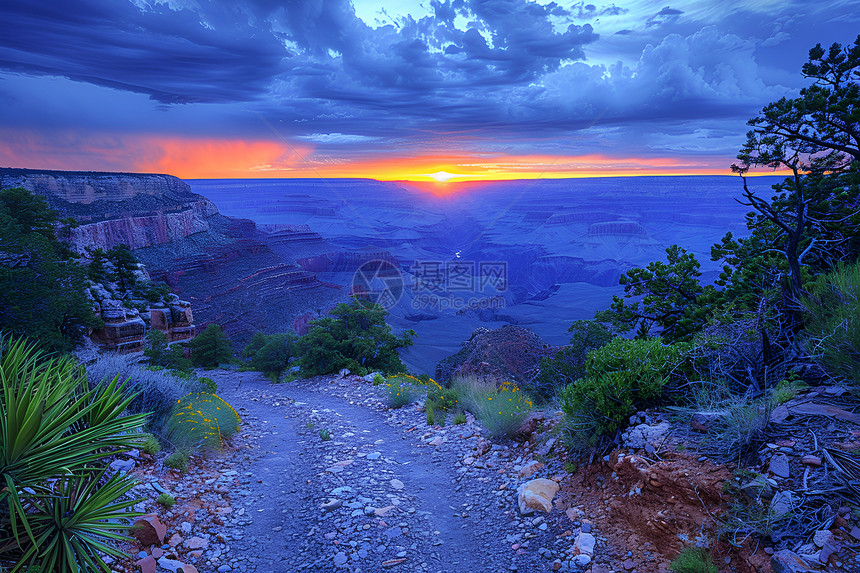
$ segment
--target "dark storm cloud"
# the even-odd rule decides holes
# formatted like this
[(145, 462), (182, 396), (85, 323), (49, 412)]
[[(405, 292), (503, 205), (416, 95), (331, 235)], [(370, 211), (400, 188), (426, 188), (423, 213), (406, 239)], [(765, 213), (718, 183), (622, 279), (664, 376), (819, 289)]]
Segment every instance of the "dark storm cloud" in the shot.
[[(237, 0), (229, 3), (188, 0), (82, 0), (41, 3), (7, 0), (0, 4), (0, 68), (31, 76), (62, 76), (89, 84), (147, 95), (163, 105), (162, 120), (151, 110), (138, 119), (121, 116), (122, 105), (104, 106), (109, 121), (136, 129), (162, 121), (160, 129), (224, 130), (306, 137), (323, 142), (377, 142), (381, 146), (406, 139), (419, 146), (440, 134), (489, 139), (547, 138), (596, 129), (645, 131), (685, 122), (731, 120), (742, 130), (744, 121), (765, 103), (795, 89), (782, 78), (797, 78), (800, 59), (787, 60), (786, 36), (805, 49), (826, 37), (807, 41), (802, 33), (819, 19), (803, 15), (808, 2), (786, 3), (779, 15), (747, 12), (743, 2), (708, 3), (680, 2), (656, 12), (653, 3), (642, 0), (612, 4), (557, 2), (541, 4), (524, 0), (430, 0), (425, 15), (396, 15), (375, 27), (358, 18), (349, 0)], [(63, 107), (65, 93), (48, 94), (56, 111), (47, 115), (22, 104), (32, 83), (16, 89), (15, 74), (6, 74), (6, 98), (30, 116), (15, 124), (56, 125), (92, 115)], [(837, 3), (827, 14), (845, 14), (851, 28), (851, 3)], [(102, 90), (119, 102), (134, 101), (137, 111), (143, 98)], [(608, 22), (604, 38), (593, 31), (600, 21)], [(178, 106), (174, 103), (215, 102), (214, 106)]]
[(146, 94), (159, 101), (170, 103), (247, 100), (259, 95), (273, 76), (282, 69), (283, 45), (271, 34), (263, 34), (249, 25), (241, 13), (228, 9), (211, 10), (204, 25), (199, 14), (189, 9), (173, 9), (161, 4), (142, 10), (128, 2), (118, 0), (59, 2), (37, 2), (6, 0), (0, 4), (0, 19), (4, 22), (0, 45), (0, 67), (19, 72), (62, 76), (99, 85)]

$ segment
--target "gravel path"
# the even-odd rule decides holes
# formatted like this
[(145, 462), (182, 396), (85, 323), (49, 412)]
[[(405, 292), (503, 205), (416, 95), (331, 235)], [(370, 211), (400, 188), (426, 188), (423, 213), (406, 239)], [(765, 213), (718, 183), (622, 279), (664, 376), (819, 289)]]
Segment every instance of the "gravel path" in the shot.
[[(374, 387), (353, 376), (342, 380), (318, 379), (295, 384), (272, 385), (258, 373), (222, 371), (212, 373), (220, 393), (243, 417), (243, 432), (249, 436), (249, 451), (239, 472), (246, 477), (246, 486), (230, 493), (236, 516), (231, 523), (229, 555), (232, 571), (272, 572), (295, 571), (347, 571), (351, 572), (402, 571), (452, 572), (547, 571), (563, 566), (566, 571), (570, 563), (556, 561), (559, 547), (571, 544), (540, 516), (519, 517), (515, 503), (517, 452), (512, 448), (491, 444), (480, 435), (480, 427), (473, 423), (433, 431), (426, 426), (423, 414), (414, 405), (391, 411), (381, 407)], [(321, 438), (320, 430), (330, 431), (331, 440)]]

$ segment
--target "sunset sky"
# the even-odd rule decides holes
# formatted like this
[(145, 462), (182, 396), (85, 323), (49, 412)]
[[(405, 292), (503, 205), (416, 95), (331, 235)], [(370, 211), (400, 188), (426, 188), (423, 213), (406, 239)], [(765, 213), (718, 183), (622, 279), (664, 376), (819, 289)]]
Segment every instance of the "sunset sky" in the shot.
[(311, 177), (370, 177), (379, 179), (448, 180), (641, 174), (726, 173), (744, 138), (745, 124), (766, 102), (795, 95), (805, 83), (799, 70), (813, 44), (851, 43), (860, 29), (857, 1), (621, 1), (609, 4), (512, 0), (234, 0), (92, 0), (32, 1), (0, 1), (0, 166), (56, 169), (166, 172), (185, 178)]

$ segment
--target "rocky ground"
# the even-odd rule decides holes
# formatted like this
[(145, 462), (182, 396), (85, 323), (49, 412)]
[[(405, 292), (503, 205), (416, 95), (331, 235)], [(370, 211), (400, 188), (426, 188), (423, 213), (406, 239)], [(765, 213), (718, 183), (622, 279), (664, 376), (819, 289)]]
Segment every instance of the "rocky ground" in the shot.
[[(217, 371), (206, 373), (218, 383), (220, 395), (236, 408), (244, 420), (242, 431), (220, 456), (194, 459), (189, 471), (181, 475), (144, 460), (135, 470), (143, 483), (134, 492), (146, 499), (137, 509), (158, 514), (150, 542), (132, 549), (138, 563), (114, 563), (116, 571), (246, 571), (253, 572), (314, 571), (374, 572), (387, 570), (440, 572), (571, 571), (650, 573), (664, 571), (683, 547), (712, 540), (717, 522), (724, 521), (729, 496), (723, 484), (737, 480), (728, 468), (694, 452), (701, 434), (669, 422), (664, 414), (640, 414), (625, 438), (626, 447), (574, 472), (551, 430), (553, 418), (537, 418), (519, 442), (491, 443), (471, 416), (466, 424), (429, 427), (418, 404), (387, 410), (376, 387), (358, 377), (318, 378), (274, 386), (256, 372)], [(741, 543), (711, 546), (723, 572), (770, 571), (773, 553), (785, 559), (773, 570), (794, 572), (818, 570), (839, 571), (860, 571), (856, 550), (860, 535), (849, 507), (836, 493), (827, 498), (831, 504), (847, 506), (827, 522), (805, 524), (810, 533), (775, 547), (740, 539)], [(816, 466), (808, 456), (822, 446), (791, 437), (803, 433), (796, 421), (821, 395), (789, 402), (780, 426), (781, 438), (762, 447), (764, 483), (772, 484), (768, 505), (795, 486), (824, 487), (827, 464)], [(561, 487), (548, 512), (520, 513), (518, 488), (537, 479), (548, 479)], [(829, 429), (850, 441), (856, 439), (849, 421), (834, 419)], [(791, 498), (800, 516), (802, 504), (823, 508), (810, 490)], [(153, 502), (162, 490), (176, 496), (177, 504), (169, 511)], [(779, 476), (781, 455), (789, 459), (790, 477)], [(806, 556), (805, 569), (789, 564), (796, 553)], [(790, 555), (778, 549), (788, 546), (796, 551)], [(824, 437), (828, 426), (816, 429)]]

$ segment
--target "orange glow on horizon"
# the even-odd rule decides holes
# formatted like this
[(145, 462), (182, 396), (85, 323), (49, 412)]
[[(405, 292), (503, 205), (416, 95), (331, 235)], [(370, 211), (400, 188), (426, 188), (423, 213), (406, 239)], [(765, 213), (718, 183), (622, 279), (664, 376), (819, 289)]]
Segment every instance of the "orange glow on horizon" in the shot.
[[(456, 154), (393, 155), (381, 153), (376, 157), (334, 157), (317, 150), (309, 143), (294, 144), (287, 141), (176, 137), (148, 135), (93, 136), (81, 137), (74, 134), (55, 134), (49, 137), (0, 129), (0, 166), (83, 171), (113, 171), (166, 173), (186, 179), (319, 178), (367, 178), (385, 181), (408, 181), (429, 192), (439, 195), (451, 194), (462, 182), (595, 177), (694, 175), (730, 175), (730, 159), (720, 156), (692, 157), (613, 157), (601, 154), (568, 155), (512, 154), (479, 151)], [(749, 175), (769, 175), (775, 172), (760, 170)]]

